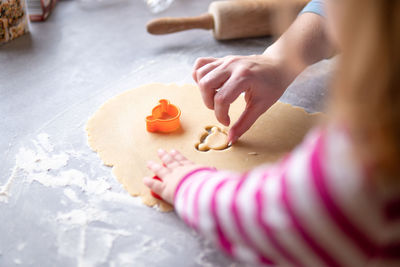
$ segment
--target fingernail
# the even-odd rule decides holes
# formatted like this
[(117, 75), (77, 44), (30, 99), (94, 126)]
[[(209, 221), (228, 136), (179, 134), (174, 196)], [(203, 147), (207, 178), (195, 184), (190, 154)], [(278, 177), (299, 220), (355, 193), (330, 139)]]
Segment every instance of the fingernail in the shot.
[(230, 136), (229, 138), (229, 142), (230, 146), (237, 141), (238, 137), (237, 139), (237, 136)]
[(230, 121), (229, 117), (224, 118), (226, 119), (221, 119), (220, 121), (224, 126), (228, 127), (230, 123)]
[(239, 137), (238, 136), (234, 136), (232, 140), (232, 143), (238, 142), (237, 141)]

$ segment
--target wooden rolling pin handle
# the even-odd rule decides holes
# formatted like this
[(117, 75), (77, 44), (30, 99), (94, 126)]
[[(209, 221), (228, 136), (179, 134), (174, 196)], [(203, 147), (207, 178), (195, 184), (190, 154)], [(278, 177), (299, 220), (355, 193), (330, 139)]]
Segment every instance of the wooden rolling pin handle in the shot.
[(176, 18), (161, 18), (150, 21), (147, 25), (147, 30), (149, 33), (158, 35), (172, 33), (186, 30), (191, 29), (204, 29), (209, 30), (214, 28), (214, 20), (212, 15), (208, 13), (202, 15), (194, 17)]

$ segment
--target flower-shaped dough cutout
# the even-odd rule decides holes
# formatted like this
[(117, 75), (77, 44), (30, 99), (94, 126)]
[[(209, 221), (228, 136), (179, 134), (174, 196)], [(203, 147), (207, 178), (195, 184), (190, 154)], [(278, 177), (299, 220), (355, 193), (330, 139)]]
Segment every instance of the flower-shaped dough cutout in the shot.
[(223, 150), (229, 147), (228, 137), (227, 132), (223, 130), (216, 126), (212, 127), (207, 127), (205, 128), (206, 132), (202, 136), (201, 135), (200, 142), (196, 144), (196, 148), (200, 151), (219, 150)]

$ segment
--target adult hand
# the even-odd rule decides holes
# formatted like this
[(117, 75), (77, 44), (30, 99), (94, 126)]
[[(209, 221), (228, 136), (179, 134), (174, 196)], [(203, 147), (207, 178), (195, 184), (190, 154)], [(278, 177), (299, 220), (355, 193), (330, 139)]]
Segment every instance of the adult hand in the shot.
[(230, 129), (228, 135), (229, 141), (233, 143), (244, 133), (248, 130), (257, 119), (263, 113), (279, 99), (290, 82), (283, 66), (278, 59), (267, 55), (253, 55), (251, 56), (230, 56), (222, 58), (200, 58), (196, 61), (193, 72), (193, 78), (199, 86), (204, 103), (210, 109), (214, 109), (216, 118), (219, 122), (226, 126), (230, 126), (229, 107), (239, 96), (243, 91), (245, 94), (246, 107), (239, 118)]

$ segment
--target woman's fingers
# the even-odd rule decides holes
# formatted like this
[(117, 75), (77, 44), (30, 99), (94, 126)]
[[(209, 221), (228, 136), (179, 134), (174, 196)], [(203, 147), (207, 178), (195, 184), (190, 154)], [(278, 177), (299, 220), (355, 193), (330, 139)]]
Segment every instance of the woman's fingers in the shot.
[(218, 67), (219, 68), (217, 68), (210, 72), (205, 76), (198, 82), (203, 100), (206, 106), (210, 109), (214, 109), (215, 107), (214, 98), (216, 94), (218, 89), (222, 87), (227, 80), (229, 79), (231, 74), (229, 72)]
[(180, 163), (169, 153), (163, 149), (159, 149), (158, 151), (158, 155), (162, 162), (167, 168), (172, 169), (177, 167), (180, 166)]
[(230, 104), (234, 102), (239, 96), (243, 92), (247, 89), (245, 85), (244, 80), (240, 78), (236, 78), (236, 75), (229, 78), (215, 95), (213, 100), (214, 104), (214, 109), (217, 120), (225, 126), (229, 126), (230, 122), (229, 114), (229, 110)]
[(209, 63), (200, 68), (196, 71), (197, 79), (197, 83), (201, 83), (201, 80), (211, 72), (220, 66), (223, 63), (220, 61), (216, 61)]
[(200, 57), (202, 58), (198, 58), (195, 62), (194, 66), (194, 70), (196, 70), (200, 68), (205, 65), (215, 61), (219, 59), (218, 58), (208, 57)]
[(229, 131), (228, 136), (228, 140), (233, 143), (235, 143), (239, 137), (249, 129), (258, 118), (259, 116), (263, 114), (266, 109), (267, 108), (262, 105), (247, 105), (245, 109), (239, 118), (231, 128)]
[(192, 76), (195, 81), (198, 82), (197, 77), (197, 71), (205, 65), (206, 65), (217, 60), (216, 58), (206, 57), (208, 58), (198, 58), (195, 63), (193, 69)]
[(152, 171), (155, 175), (162, 179), (168, 174), (170, 173), (170, 170), (168, 168), (161, 165), (155, 162), (151, 161), (150, 160), (147, 164), (148, 169)]
[(146, 186), (150, 188), (150, 190), (158, 195), (161, 195), (163, 191), (163, 183), (161, 181), (154, 179), (153, 179), (149, 177), (145, 177), (143, 180), (143, 182)]
[(179, 151), (173, 150), (172, 150), (170, 154), (171, 154), (171, 155), (176, 161), (180, 163), (180, 165), (189, 165), (194, 163), (192, 162), (182, 155)]

